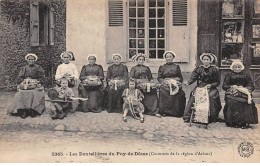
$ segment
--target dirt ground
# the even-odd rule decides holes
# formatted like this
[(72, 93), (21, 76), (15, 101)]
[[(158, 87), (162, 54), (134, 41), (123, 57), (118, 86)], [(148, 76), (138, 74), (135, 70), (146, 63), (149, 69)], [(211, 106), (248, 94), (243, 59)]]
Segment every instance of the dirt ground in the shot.
[[(151, 116), (146, 116), (146, 120), (144, 124), (130, 117), (127, 123), (124, 123), (120, 114), (110, 114), (104, 111), (98, 114), (77, 112), (67, 117), (63, 120), (52, 121), (48, 114), (34, 118), (29, 117), (25, 119), (6, 115), (6, 108), (12, 101), (14, 93), (1, 93), (0, 98), (0, 162), (22, 162), (40, 162), (65, 163), (80, 162), (100, 163), (127, 162), (171, 162), (175, 163), (182, 162), (189, 163), (208, 162), (212, 163), (235, 162), (260, 162), (260, 139), (259, 124), (253, 125), (247, 130), (226, 127), (224, 123), (211, 123), (206, 130), (203, 126), (194, 124), (190, 127), (180, 118), (166, 117), (158, 118)], [(260, 105), (258, 104), (258, 110), (260, 109)]]

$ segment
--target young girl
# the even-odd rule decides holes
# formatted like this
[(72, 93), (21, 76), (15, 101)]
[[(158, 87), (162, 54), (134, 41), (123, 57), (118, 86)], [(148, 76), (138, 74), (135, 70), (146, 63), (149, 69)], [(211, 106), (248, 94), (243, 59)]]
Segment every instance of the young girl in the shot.
[(63, 102), (55, 102), (51, 103), (51, 107), (52, 111), (51, 118), (54, 119), (63, 119), (70, 110), (71, 108), (72, 110), (72, 106), (70, 102), (66, 102), (70, 97), (74, 97), (74, 93), (73, 92), (68, 86), (68, 82), (67, 78), (64, 77), (60, 79), (60, 81), (61, 87), (57, 87), (54, 89), (58, 92), (58, 96), (57, 99), (59, 100), (63, 100)]
[(134, 79), (130, 79), (129, 82), (129, 88), (125, 89), (122, 95), (124, 101), (123, 108), (124, 112), (123, 117), (124, 122), (127, 122), (127, 120), (126, 116), (128, 112), (128, 110), (130, 110), (133, 116), (137, 119), (136, 114), (137, 112), (140, 116), (140, 122), (143, 123), (144, 121), (144, 117), (143, 115), (144, 111), (144, 107), (142, 103), (140, 102), (142, 101), (144, 97), (140, 90), (139, 89), (135, 89), (135, 81)]
[(68, 87), (74, 87), (76, 84), (76, 80), (80, 78), (79, 77), (78, 71), (75, 65), (69, 62), (73, 59), (74, 55), (70, 52), (63, 52), (60, 56), (63, 62), (61, 65), (59, 65), (56, 71), (56, 75), (55, 78), (59, 84), (61, 78), (64, 77), (66, 77), (69, 81)]

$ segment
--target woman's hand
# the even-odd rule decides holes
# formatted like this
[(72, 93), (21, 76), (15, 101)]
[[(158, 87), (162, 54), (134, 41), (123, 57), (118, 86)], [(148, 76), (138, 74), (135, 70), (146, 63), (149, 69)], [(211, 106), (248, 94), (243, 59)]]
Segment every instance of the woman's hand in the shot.
[(211, 87), (211, 85), (209, 84), (205, 86), (208, 88), (206, 89), (210, 89)]

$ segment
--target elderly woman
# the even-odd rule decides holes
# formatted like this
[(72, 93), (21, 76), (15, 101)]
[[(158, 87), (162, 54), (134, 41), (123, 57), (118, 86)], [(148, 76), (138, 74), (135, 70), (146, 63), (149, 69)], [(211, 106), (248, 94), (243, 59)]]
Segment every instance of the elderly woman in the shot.
[[(215, 55), (210, 53), (204, 53), (200, 56), (200, 60), (204, 64), (200, 66), (196, 68), (195, 68), (191, 75), (191, 77), (186, 84), (188, 86), (197, 81), (199, 83), (198, 84), (195, 88), (190, 94), (190, 98), (186, 107), (183, 118), (185, 122), (189, 122), (194, 104), (196, 96), (194, 96), (196, 90), (201, 90), (201, 92), (205, 92), (205, 94), (203, 93), (199, 94), (201, 95), (208, 96), (206, 105), (209, 105), (204, 116), (206, 120), (205, 119), (205, 124), (218, 120), (219, 113), (222, 107), (221, 104), (218, 90), (217, 89), (220, 83), (220, 73), (218, 67), (210, 65), (212, 64), (214, 60), (217, 60)], [(199, 119), (199, 116), (197, 116), (198, 122), (204, 123), (204, 119), (203, 121)], [(205, 88), (203, 89), (198, 89), (200, 88)]]
[(89, 63), (88, 65), (84, 65), (81, 70), (80, 77), (81, 82), (78, 89), (79, 89), (79, 95), (84, 98), (88, 98), (88, 100), (86, 101), (82, 101), (80, 107), (81, 111), (85, 112), (89, 112), (89, 111), (97, 113), (101, 112), (101, 106), (103, 98), (103, 82), (102, 82), (104, 78), (103, 67), (100, 65), (96, 64), (96, 55), (92, 54), (90, 54), (87, 58)]
[(121, 60), (122, 58), (120, 54), (113, 54), (112, 58), (113, 62), (113, 65), (109, 66), (107, 71), (107, 75), (106, 79), (108, 83), (108, 92), (107, 111), (110, 113), (116, 112), (117, 113), (122, 113), (123, 105), (122, 94), (128, 83), (128, 78), (129, 80), (128, 74), (128, 70), (126, 65), (121, 64)]
[(11, 105), (8, 109), (8, 114), (15, 115), (13, 114), (17, 112), (21, 117), (22, 118), (26, 118), (29, 114), (32, 118), (38, 115), (41, 115), (45, 109), (44, 90), (42, 85), (45, 83), (45, 78), (44, 71), (39, 65), (35, 64), (35, 60), (36, 62), (38, 58), (35, 54), (30, 53), (25, 56), (25, 59), (28, 63), (29, 64), (23, 67), (22, 67), (18, 75), (18, 83), (20, 84), (18, 87), (18, 91), (15, 96), (14, 99), (13, 103)]
[(166, 51), (163, 56), (166, 61), (164, 65), (159, 67), (158, 74), (158, 81), (162, 84), (160, 88), (159, 99), (159, 113), (164, 116), (167, 115), (177, 117), (182, 117), (185, 107), (186, 99), (185, 94), (181, 87), (182, 81), (183, 83), (183, 78), (180, 67), (173, 62), (173, 60), (176, 56), (174, 52), (170, 51)]
[(234, 61), (230, 67), (231, 70), (225, 77), (222, 88), (226, 91), (225, 98), (225, 102), (224, 111), (223, 109), (225, 121), (227, 126), (232, 127), (236, 127), (247, 128), (249, 124), (257, 124), (258, 120), (257, 109), (254, 102), (251, 97), (251, 93), (254, 89), (254, 86), (251, 78), (249, 74), (250, 73), (245, 72), (244, 70), (244, 66), (241, 61), (238, 60)]
[(157, 94), (156, 83), (150, 81), (153, 79), (152, 74), (150, 68), (144, 65), (144, 63), (147, 59), (146, 55), (141, 53), (136, 55), (132, 58), (134, 62), (137, 62), (137, 65), (131, 68), (130, 74), (130, 78), (132, 78), (136, 79), (137, 83), (137, 88), (144, 94), (144, 98), (143, 103), (145, 108), (145, 112), (144, 113), (148, 115), (154, 115), (158, 117), (162, 116), (158, 113), (158, 99)]
[(69, 87), (71, 88), (75, 86), (76, 84), (76, 80), (79, 79), (78, 71), (75, 65), (69, 62), (74, 58), (74, 57), (72, 52), (63, 52), (60, 56), (62, 60), (62, 64), (60, 64), (57, 68), (55, 78), (59, 83), (59, 81), (62, 77), (66, 77), (69, 81)]

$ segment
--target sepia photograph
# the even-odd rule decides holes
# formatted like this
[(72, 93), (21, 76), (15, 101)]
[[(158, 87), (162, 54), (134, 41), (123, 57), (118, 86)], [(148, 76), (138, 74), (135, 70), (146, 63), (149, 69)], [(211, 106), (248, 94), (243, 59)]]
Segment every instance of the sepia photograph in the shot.
[(0, 163), (204, 163), (260, 163), (260, 127), (259, 123), (260, 97), (260, 0), (0, 0)]

